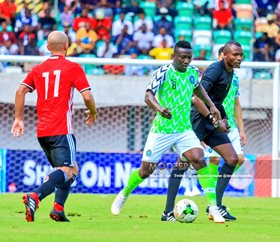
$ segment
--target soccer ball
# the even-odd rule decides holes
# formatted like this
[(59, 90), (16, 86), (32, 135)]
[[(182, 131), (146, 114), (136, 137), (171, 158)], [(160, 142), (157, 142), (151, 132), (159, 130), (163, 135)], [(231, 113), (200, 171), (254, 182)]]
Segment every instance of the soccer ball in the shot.
[(173, 211), (174, 213), (174, 215), (177, 220), (178, 221), (182, 223), (190, 223), (194, 221), (197, 217), (199, 212), (198, 209), (198, 208), (195, 202), (189, 199), (183, 199), (177, 202)]

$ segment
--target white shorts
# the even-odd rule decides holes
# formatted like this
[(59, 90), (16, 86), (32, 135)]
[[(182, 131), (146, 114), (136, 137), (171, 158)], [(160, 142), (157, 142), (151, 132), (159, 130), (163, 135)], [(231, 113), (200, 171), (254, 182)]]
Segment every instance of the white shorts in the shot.
[(182, 154), (187, 151), (193, 148), (199, 148), (203, 149), (198, 138), (192, 130), (181, 133), (167, 134), (161, 134), (150, 132), (149, 133), (143, 152), (142, 161), (157, 163), (161, 158), (163, 154), (173, 148), (176, 153), (183, 159)]
[[(243, 148), (241, 144), (241, 141), (239, 132), (237, 128), (232, 128), (228, 134), (228, 136), (235, 150), (238, 155), (243, 155)], [(208, 146), (206, 146), (204, 150), (205, 156), (206, 157), (220, 157), (220, 155), (210, 147)]]

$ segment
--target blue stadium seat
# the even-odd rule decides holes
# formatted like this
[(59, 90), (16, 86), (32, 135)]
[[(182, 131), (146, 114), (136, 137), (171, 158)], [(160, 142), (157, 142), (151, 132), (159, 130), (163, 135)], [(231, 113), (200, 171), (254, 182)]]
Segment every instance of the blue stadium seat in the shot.
[(179, 41), (181, 36), (182, 38), (183, 36), (184, 40), (186, 40), (190, 42), (192, 41), (192, 31), (190, 30), (181, 29), (177, 30), (176, 28), (175, 33), (175, 41)]
[(192, 16), (194, 12), (194, 7), (193, 3), (186, 2), (182, 2), (178, 1), (176, 5), (176, 9), (178, 12), (178, 16)]
[(235, 31), (234, 34), (234, 40), (238, 41), (241, 45), (245, 45), (250, 46), (251, 44), (251, 40), (252, 42), (253, 37), (252, 33), (249, 31)]
[(230, 31), (228, 30), (214, 30), (213, 33), (213, 40), (215, 44), (224, 44), (232, 39), (232, 36)]
[(191, 30), (192, 28), (192, 18), (187, 16), (176, 16), (174, 19), (175, 30), (176, 29), (182, 29)]
[(196, 16), (194, 19), (194, 23), (193, 25), (195, 30), (212, 30), (212, 20), (210, 16)]

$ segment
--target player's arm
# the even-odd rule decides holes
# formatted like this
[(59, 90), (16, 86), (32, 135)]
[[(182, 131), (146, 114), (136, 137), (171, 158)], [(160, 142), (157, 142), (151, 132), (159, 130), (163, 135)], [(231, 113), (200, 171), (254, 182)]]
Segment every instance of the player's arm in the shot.
[(154, 94), (149, 88), (146, 92), (145, 97), (145, 103), (151, 108), (155, 111), (160, 113), (164, 118), (171, 119), (172, 117), (170, 110), (168, 108), (164, 108), (160, 106), (160, 105), (156, 99)]
[(89, 89), (82, 91), (81, 94), (83, 98), (85, 105), (86, 106), (88, 110), (86, 111), (87, 115), (86, 121), (85, 124), (87, 125), (91, 125), (96, 119), (96, 115), (97, 113), (96, 108), (95, 101)]
[[(206, 117), (211, 113), (214, 117), (215, 120), (221, 120), (221, 116), (219, 111), (211, 100), (206, 92), (203, 87), (204, 86), (198, 85), (194, 90), (194, 94), (197, 96), (193, 98), (193, 102), (196, 107), (201, 114), (205, 117)], [(210, 111), (208, 110), (207, 106), (209, 107)]]
[(13, 136), (17, 136), (17, 137), (24, 134), (24, 124), (23, 120), (24, 112), (25, 96), (29, 91), (30, 93), (30, 88), (24, 85), (20, 85), (20, 86), (16, 92), (15, 101), (15, 119), (12, 127), (11, 132), (13, 135)]
[(242, 113), (242, 109), (240, 104), (239, 97), (236, 97), (235, 100), (235, 105), (234, 114), (236, 123), (239, 130), (241, 141), (242, 145), (244, 146), (246, 143), (246, 135), (245, 133), (243, 120)]

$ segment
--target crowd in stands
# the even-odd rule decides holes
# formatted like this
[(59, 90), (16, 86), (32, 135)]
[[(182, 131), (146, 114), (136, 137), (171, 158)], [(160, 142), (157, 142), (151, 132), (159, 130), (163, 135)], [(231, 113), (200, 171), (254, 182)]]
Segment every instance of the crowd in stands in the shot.
[[(39, 13), (30, 8), (30, 1), (25, 1), (22, 7), (17, 6), (16, 1), (8, 0), (0, 0), (0, 55), (49, 55), (46, 39), (49, 32), (57, 29), (65, 32), (69, 38), (69, 45), (68, 56), (111, 58), (152, 58), (162, 60), (171, 59), (172, 49), (176, 41), (185, 39), (190, 41), (194, 47), (194, 60), (215, 60), (218, 49), (222, 44), (231, 39), (239, 40), (246, 39), (240, 43), (244, 46), (245, 60), (262, 61), (280, 61), (280, 1), (270, 0), (170, 0), (153, 0), (149, 1), (131, 0), (58, 0), (58, 12), (56, 12), (52, 1), (43, 1), (43, 9)], [(129, 75), (143, 75), (149, 71), (148, 67), (140, 69), (135, 66), (129, 66), (126, 71), (120, 67), (119, 71)], [(90, 75), (92, 67), (88, 65), (84, 67)], [(2, 63), (0, 69), (4, 69), (11, 63)]]

